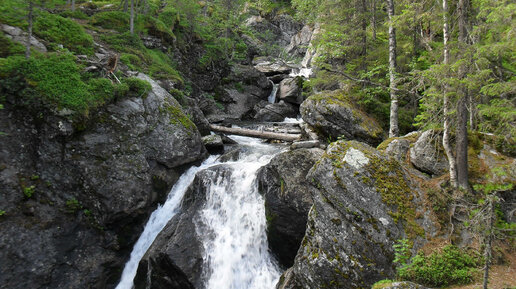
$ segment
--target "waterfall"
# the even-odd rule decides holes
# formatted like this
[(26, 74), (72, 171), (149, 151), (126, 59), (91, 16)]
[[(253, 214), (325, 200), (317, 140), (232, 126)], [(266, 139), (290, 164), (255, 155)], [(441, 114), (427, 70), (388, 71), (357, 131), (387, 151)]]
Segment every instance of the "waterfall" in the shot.
[(221, 163), (213, 156), (206, 160), (201, 166), (192, 168), (185, 172), (174, 186), (168, 196), (167, 201), (153, 212), (142, 234), (133, 249), (131, 256), (124, 269), (121, 280), (116, 289), (131, 289), (139, 262), (154, 240), (170, 219), (179, 212), (181, 201), (188, 187), (192, 182), (197, 172), (204, 169), (217, 166), (222, 166), (230, 172), (206, 181), (206, 203), (199, 213), (195, 224), (197, 233), (204, 248), (203, 281), (206, 289), (224, 288), (231, 289), (273, 289), (281, 274), (280, 269), (268, 251), (264, 202), (262, 196), (258, 193), (256, 179), (258, 169), (268, 163), (274, 155), (280, 152), (285, 147), (263, 144), (260, 140), (247, 137), (230, 136), (241, 145), (246, 147), (239, 156), (239, 160)]
[(133, 286), (133, 280), (136, 274), (139, 262), (154, 240), (159, 233), (173, 216), (177, 214), (180, 208), (181, 201), (188, 187), (192, 182), (197, 172), (208, 167), (214, 163), (216, 158), (215, 156), (211, 156), (198, 167), (192, 167), (183, 174), (173, 187), (168, 195), (165, 203), (157, 208), (151, 215), (140, 237), (134, 246), (130, 256), (130, 260), (126, 264), (123, 271), (121, 279), (116, 289), (131, 289)]
[(268, 101), (270, 103), (275, 103), (276, 101), (276, 96), (279, 86), (279, 84), (276, 84), (271, 81), (269, 81), (273, 84), (273, 88), (270, 95), (269, 94)]
[(205, 250), (203, 272), (206, 289), (217, 289), (221, 288), (234, 289), (273, 289), (281, 274), (277, 265), (268, 252), (264, 203), (262, 196), (258, 194), (256, 179), (258, 169), (269, 162), (278, 149), (271, 146), (262, 146), (257, 149), (255, 144), (254, 150), (242, 156), (235, 162), (225, 163), (226, 167), (230, 169), (230, 173), (210, 180), (208, 185), (206, 205), (200, 213), (200, 217), (196, 225), (198, 234), (201, 238)]

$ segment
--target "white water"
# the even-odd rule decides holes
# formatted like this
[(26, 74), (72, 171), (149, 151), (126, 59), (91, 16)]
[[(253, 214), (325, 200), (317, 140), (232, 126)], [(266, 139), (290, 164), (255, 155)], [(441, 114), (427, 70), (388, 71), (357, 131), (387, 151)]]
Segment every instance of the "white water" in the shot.
[(142, 234), (134, 247), (129, 261), (124, 268), (121, 280), (116, 289), (131, 289), (139, 262), (158, 234), (175, 214), (179, 212), (181, 201), (185, 192), (198, 171), (215, 166), (222, 165), (229, 168), (229, 172), (211, 180), (206, 180), (208, 187), (206, 193), (207, 200), (196, 222), (197, 232), (205, 250), (203, 269), (203, 277), (206, 289), (270, 289), (275, 287), (281, 273), (278, 266), (269, 253), (267, 244), (264, 201), (257, 191), (256, 174), (259, 168), (269, 162), (275, 154), (281, 151), (280, 147), (264, 144), (260, 140), (247, 137), (231, 136), (234, 140), (250, 149), (243, 152), (238, 161), (222, 163), (215, 161), (216, 157), (212, 156), (199, 167), (192, 168), (183, 174), (171, 191), (165, 204), (153, 212)]
[(298, 69), (293, 69), (289, 76), (293, 77), (300, 76), (301, 76), (307, 79), (312, 75), (312, 68), (306, 67), (302, 67)]
[(279, 84), (275, 84), (271, 81), (272, 85), (273, 83), (273, 88), (270, 95), (269, 94), (268, 101), (270, 103), (275, 103), (276, 101), (276, 97), (279, 86)]
[[(203, 274), (206, 289), (217, 289), (221, 288), (234, 289), (273, 289), (281, 273), (277, 265), (268, 252), (266, 233), (266, 225), (264, 205), (264, 201), (257, 189), (256, 174), (259, 168), (268, 163), (280, 149), (270, 146), (253, 143), (253, 151), (248, 153), (235, 162), (224, 163), (230, 170), (229, 174), (223, 174), (214, 179), (210, 179), (206, 205), (200, 213), (200, 218), (196, 225), (198, 234), (201, 238), (205, 250)], [(240, 142), (247, 138), (239, 137)]]
[(188, 187), (192, 182), (197, 172), (212, 165), (217, 157), (212, 156), (207, 159), (198, 167), (192, 167), (183, 174), (173, 187), (168, 195), (165, 203), (157, 208), (151, 215), (140, 237), (134, 246), (129, 260), (126, 264), (123, 271), (121, 279), (116, 289), (131, 289), (133, 286), (133, 280), (136, 274), (139, 262), (154, 240), (159, 233), (173, 216), (179, 212), (181, 201)]

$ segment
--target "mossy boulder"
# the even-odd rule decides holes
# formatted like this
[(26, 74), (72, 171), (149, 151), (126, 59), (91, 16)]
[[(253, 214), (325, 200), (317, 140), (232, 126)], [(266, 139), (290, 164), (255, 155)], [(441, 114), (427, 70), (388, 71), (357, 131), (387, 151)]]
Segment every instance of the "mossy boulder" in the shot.
[(328, 138), (335, 140), (338, 138), (343, 138), (347, 140), (358, 140), (373, 145), (378, 145), (382, 140), (384, 133), (378, 122), (364, 112), (342, 91), (334, 91), (330, 92), (322, 92), (311, 96), (302, 103), (300, 109), (302, 117), (306, 122), (317, 130), (324, 138)]
[(418, 170), (436, 176), (440, 176), (449, 170), (449, 165), (442, 146), (442, 137), (440, 133), (432, 130), (427, 130), (420, 135), (415, 143), (410, 147), (410, 161)]
[(306, 180), (306, 176), (309, 170), (322, 155), (324, 150), (316, 148), (311, 149), (301, 149), (289, 151), (279, 154), (273, 158), (269, 164), (260, 169), (258, 176), (258, 182), (259, 192), (264, 195), (267, 221), (267, 233), (269, 246), (272, 251), (278, 258), (281, 264), (287, 267), (292, 266), (296, 254), (298, 250), (305, 232), (308, 212), (313, 203), (312, 198), (313, 188), (309, 186), (309, 181)]
[(362, 143), (354, 141), (338, 141), (330, 145), (323, 156), (308, 173), (307, 178), (315, 189), (313, 196), (314, 204), (309, 213), (305, 235), (292, 268), (280, 281), (279, 288), (365, 288), (380, 280), (394, 276), (394, 268), (392, 263), (394, 256), (392, 246), (399, 238), (410, 238), (416, 248), (424, 242), (425, 232), (434, 231), (433, 224), (429, 219), (432, 213), (422, 211), (422, 190), (412, 181), (405, 167), (399, 162)]

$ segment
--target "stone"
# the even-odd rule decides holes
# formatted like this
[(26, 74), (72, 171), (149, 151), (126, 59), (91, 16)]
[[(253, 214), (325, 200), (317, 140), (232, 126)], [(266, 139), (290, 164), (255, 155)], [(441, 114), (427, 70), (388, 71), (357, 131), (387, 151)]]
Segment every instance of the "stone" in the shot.
[(442, 145), (442, 139), (440, 135), (431, 130), (427, 130), (421, 134), (410, 150), (410, 161), (418, 170), (435, 176), (439, 176), (445, 173), (449, 168), (447, 160), (443, 152)]
[(313, 30), (311, 26), (305, 25), (299, 32), (292, 36), (289, 45), (285, 49), (286, 53), (290, 55), (302, 56), (304, 57), (307, 51), (309, 45), (312, 38), (312, 34)]
[(254, 67), (259, 71), (263, 73), (268, 77), (280, 74), (287, 74), (287, 75), (292, 71), (292, 67), (291, 67), (285, 63), (283, 61), (272, 58), (264, 57), (258, 57), (253, 60)]
[(302, 103), (300, 107), (300, 112), (304, 121), (321, 134), (323, 139), (330, 138), (334, 140), (340, 137), (349, 140), (358, 140), (373, 145), (378, 145), (381, 141), (384, 133), (380, 125), (373, 118), (362, 111), (341, 91), (335, 91), (333, 92), (324, 92), (317, 94), (311, 96)]
[(424, 243), (423, 233), (430, 230), (434, 223), (425, 221), (431, 220), (432, 212), (425, 213), (425, 209), (417, 205), (421, 200), (421, 189), (418, 183), (413, 181), (402, 164), (365, 144), (354, 141), (338, 141), (329, 145), (325, 153), (308, 172), (305, 179), (311, 183), (306, 188), (312, 191), (313, 205), (309, 212), (305, 234), (293, 265), (280, 279), (277, 288), (370, 288), (372, 284), (380, 280), (394, 276), (395, 269), (392, 263), (394, 256), (392, 245), (400, 238), (408, 238), (414, 241), (416, 250)]
[(219, 154), (224, 152), (224, 144), (221, 136), (214, 134), (213, 135), (209, 135), (202, 137), (202, 141), (209, 153), (214, 154)]
[(277, 94), (277, 98), (284, 101), (289, 103), (298, 104), (298, 105), (302, 103), (304, 99), (302, 93), (302, 85), (303, 81), (302, 77), (299, 76), (294, 78), (286, 78), (280, 82)]
[(267, 220), (267, 233), (269, 246), (282, 265), (287, 266), (291, 266), (301, 243), (305, 231), (308, 211), (312, 205), (312, 200), (311, 191), (305, 178), (309, 170), (322, 155), (323, 151), (317, 148), (310, 149), (300, 149), (282, 153), (274, 157), (269, 164), (262, 168), (258, 173), (258, 180), (259, 192), (264, 195)]
[[(168, 192), (186, 166), (203, 159), (206, 153), (199, 133), (194, 124), (190, 122), (174, 98), (146, 75), (137, 76), (151, 82), (152, 90), (145, 98), (135, 97), (124, 98), (90, 113), (90, 122), (79, 127), (72, 120), (69, 112), (42, 111), (42, 118), (34, 119), (34, 115), (6, 100), (0, 114), (0, 131), (7, 133), (10, 137), (0, 137), (0, 185), (4, 193), (0, 199), (0, 208), (6, 211), (6, 215), (2, 217), (0, 229), (0, 260), (0, 284), (9, 288), (32, 288), (40, 286), (51, 288), (113, 288), (118, 281), (125, 262), (149, 215), (159, 202), (163, 202)], [(32, 195), (29, 199), (23, 192), (23, 187), (32, 189)]]
[(278, 103), (268, 104), (264, 107), (260, 109), (254, 117), (254, 119), (261, 121), (272, 122), (280, 122), (284, 120), (284, 119), (288, 117), (292, 118), (297, 116), (298, 112), (298, 108), (291, 104), (281, 101)]
[(311, 140), (309, 141), (304, 141), (294, 142), (290, 147), (291, 150), (293, 150), (305, 148), (316, 148), (320, 147), (320, 142), (317, 140)]
[[(6, 33), (6, 36), (14, 41), (18, 42), (25, 46), (26, 47), (28, 34), (21, 29), (17, 27), (12, 26), (5, 24), (0, 24), (1, 29)], [(47, 50), (46, 46), (35, 37), (31, 35), (30, 41), (30, 45), (35, 49), (46, 54)]]

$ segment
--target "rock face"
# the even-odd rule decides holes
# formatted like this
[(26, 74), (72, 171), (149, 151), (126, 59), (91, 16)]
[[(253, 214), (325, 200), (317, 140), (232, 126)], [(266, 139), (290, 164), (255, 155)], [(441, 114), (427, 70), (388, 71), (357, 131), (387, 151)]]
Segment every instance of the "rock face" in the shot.
[[(195, 220), (197, 216), (198, 212), (205, 202), (206, 198), (206, 187), (203, 181), (224, 176), (228, 171), (227, 167), (221, 166), (217, 166), (212, 168), (199, 172), (183, 198), (181, 209), (181, 214), (176, 215), (164, 228), (157, 237), (139, 264), (137, 274), (135, 278), (135, 285), (138, 284), (136, 288), (160, 288), (158, 284), (166, 284), (171, 280), (175, 280), (181, 284), (193, 285), (193, 288), (202, 288), (202, 282), (201, 278), (203, 259), (203, 247), (196, 233)], [(173, 286), (170, 289), (182, 289), (189, 287)], [(178, 277), (179, 275), (180, 279), (174, 279)]]
[(264, 107), (260, 109), (257, 113), (254, 118), (260, 121), (279, 122), (283, 121), (287, 117), (293, 118), (297, 116), (298, 111), (297, 107), (291, 104), (281, 101), (277, 103), (268, 104)]
[(303, 102), (302, 89), (302, 85), (303, 81), (302, 77), (298, 77), (285, 79), (280, 82), (278, 91), (277, 96), (280, 100), (291, 103), (299, 105)]
[(186, 165), (204, 157), (205, 150), (195, 125), (187, 118), (174, 98), (145, 75), (138, 76), (151, 82), (152, 90), (145, 98), (127, 98), (111, 104), (91, 116), (91, 123), (78, 129), (64, 116), (50, 112), (39, 115), (15, 107), (15, 101), (8, 98), (4, 109), (0, 111), (0, 130), (8, 135), (0, 136), (0, 185), (3, 189), (3, 196), (0, 200), (0, 208), (6, 212), (0, 219), (0, 261), (0, 283), (7, 288), (104, 288), (114, 286), (119, 279), (122, 267), (134, 242), (141, 232), (143, 223), (155, 204), (163, 199)]
[(292, 268), (287, 271), (280, 280), (277, 288), (362, 288), (369, 287), (377, 281), (393, 276), (394, 272), (392, 265), (394, 254), (392, 247), (395, 241), (401, 238), (419, 239), (427, 228), (418, 223), (427, 224), (415, 216), (427, 217), (421, 212), (416, 213), (421, 198), (419, 189), (415, 183), (411, 183), (409, 176), (399, 162), (380, 153), (374, 149), (362, 143), (338, 141), (330, 145), (323, 156), (310, 171), (305, 179), (312, 181), (316, 191), (313, 195), (314, 204), (309, 213), (306, 232)]
[(269, 164), (265, 166), (259, 171), (258, 176), (259, 192), (264, 195), (268, 228), (267, 233), (269, 245), (272, 251), (278, 258), (281, 264), (288, 267), (292, 265), (305, 231), (308, 212), (313, 203), (309, 183), (305, 179), (306, 175), (310, 169), (323, 154), (323, 150), (316, 148), (314, 149), (300, 149), (282, 153), (274, 157)]
[(262, 54), (273, 54), (277, 55), (282, 51), (270, 49), (276, 45), (280, 47), (285, 47), (291, 43), (291, 39), (303, 28), (303, 24), (296, 21), (289, 15), (285, 14), (279, 14), (277, 15), (271, 15), (267, 17), (263, 17), (259, 15), (252, 15), (245, 22), (246, 26), (256, 31), (256, 33), (259, 43), (258, 45), (264, 48), (263, 49)]
[(449, 168), (447, 160), (443, 153), (441, 143), (442, 143), (440, 135), (429, 130), (422, 133), (414, 144), (410, 149), (410, 159), (412, 164), (419, 170), (432, 175), (439, 176), (446, 172)]
[(221, 136), (214, 134), (216, 135), (209, 135), (202, 137), (202, 140), (205, 146), (208, 151), (209, 152), (213, 154), (223, 153), (224, 151), (224, 145), (223, 140)]
[[(266, 101), (272, 90), (272, 85), (265, 75), (251, 66), (238, 65), (234, 65), (229, 75), (225, 80), (226, 83), (217, 89), (214, 97), (215, 101), (222, 104), (226, 118), (240, 119), (245, 118), (250, 118), (256, 104)], [(211, 115), (216, 114), (216, 109), (205, 110), (204, 111), (209, 120)]]
[(349, 140), (358, 140), (373, 145), (379, 144), (383, 135), (383, 131), (377, 122), (355, 106), (351, 100), (340, 91), (334, 92), (325, 92), (311, 96), (301, 104), (300, 110), (303, 120), (322, 134), (324, 138), (329, 137), (335, 140), (339, 137), (343, 137)]
[[(6, 36), (14, 41), (18, 42), (25, 46), (26, 46), (27, 42), (27, 38), (28, 34), (21, 29), (22, 28), (12, 26), (5, 24), (0, 24), (0, 27), (3, 32), (5, 32)], [(37, 50), (41, 52), (47, 52), (46, 46), (33, 36), (32, 36), (30, 40), (30, 45)]]

